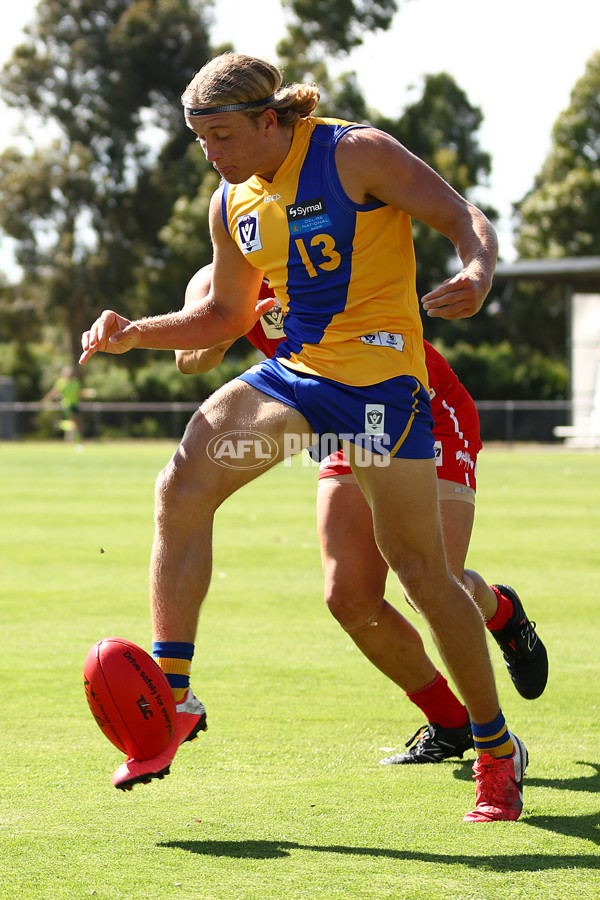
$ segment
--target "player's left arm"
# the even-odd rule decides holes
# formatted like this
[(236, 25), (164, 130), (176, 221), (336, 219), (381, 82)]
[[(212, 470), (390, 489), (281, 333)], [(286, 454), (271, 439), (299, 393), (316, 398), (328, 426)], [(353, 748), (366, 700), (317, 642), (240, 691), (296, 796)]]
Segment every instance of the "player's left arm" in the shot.
[(375, 198), (402, 210), (448, 237), (453, 243), (463, 264), (461, 271), (421, 298), (423, 305), (429, 316), (453, 319), (472, 316), (479, 311), (491, 287), (498, 249), (496, 233), (486, 216), (459, 194), (432, 169), (392, 137), (376, 129), (357, 129), (346, 135), (340, 142), (335, 157), (343, 186), (350, 197), (360, 203)]

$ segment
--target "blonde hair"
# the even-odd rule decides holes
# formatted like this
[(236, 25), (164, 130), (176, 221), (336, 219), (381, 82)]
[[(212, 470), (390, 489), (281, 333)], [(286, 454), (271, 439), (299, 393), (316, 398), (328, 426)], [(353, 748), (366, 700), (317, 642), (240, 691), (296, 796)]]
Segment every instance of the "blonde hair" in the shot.
[(319, 102), (319, 91), (316, 85), (300, 84), (282, 85), (282, 74), (278, 68), (260, 59), (231, 52), (227, 52), (210, 60), (194, 77), (185, 90), (181, 99), (184, 107), (195, 108), (243, 103), (274, 97), (262, 106), (244, 110), (243, 114), (254, 119), (268, 108), (276, 110), (280, 125), (294, 125), (299, 119), (310, 116)]

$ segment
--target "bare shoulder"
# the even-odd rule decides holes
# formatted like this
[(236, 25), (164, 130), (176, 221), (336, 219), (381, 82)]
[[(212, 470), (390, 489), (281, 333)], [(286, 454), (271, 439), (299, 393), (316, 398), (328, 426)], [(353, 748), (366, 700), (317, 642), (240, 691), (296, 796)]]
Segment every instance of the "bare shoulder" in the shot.
[(340, 139), (336, 153), (336, 160), (343, 165), (360, 165), (366, 161), (372, 164), (381, 161), (396, 160), (394, 161), (417, 159), (412, 153), (397, 140), (389, 134), (374, 127), (359, 127), (349, 131)]
[(217, 251), (223, 252), (224, 249), (228, 247), (230, 252), (237, 252), (237, 246), (233, 240), (224, 219), (224, 213), (222, 204), (223, 192), (223, 184), (212, 194), (209, 210), (209, 224), (214, 254), (217, 255)]
[(336, 150), (336, 164), (343, 186), (350, 197), (357, 202), (364, 202), (373, 197), (384, 199), (380, 194), (380, 187), (392, 178), (397, 181), (413, 177), (415, 167), (419, 167), (421, 161), (392, 136), (374, 127), (352, 129), (342, 137)]

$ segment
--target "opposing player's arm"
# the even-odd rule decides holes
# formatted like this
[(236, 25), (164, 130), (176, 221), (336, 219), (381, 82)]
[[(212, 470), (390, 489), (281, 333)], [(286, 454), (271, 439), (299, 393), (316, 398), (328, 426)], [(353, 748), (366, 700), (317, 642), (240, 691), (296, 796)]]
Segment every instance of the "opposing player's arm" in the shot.
[[(227, 341), (210, 348), (200, 349), (175, 350), (175, 357), (178, 370), (184, 374), (195, 374), (209, 371), (221, 363), (226, 351), (234, 341)], [(211, 285), (212, 265), (209, 264), (198, 271), (190, 280), (186, 288), (184, 306), (192, 307), (203, 302), (209, 293)]]
[(208, 372), (217, 366), (221, 363), (227, 350), (232, 345), (233, 341), (228, 341), (210, 348), (206, 348), (193, 350), (176, 350), (175, 355), (176, 363), (179, 370), (182, 374), (195, 374)]
[(491, 224), (484, 214), (459, 194), (432, 169), (393, 138), (377, 129), (361, 129), (350, 132), (342, 139), (336, 153), (336, 160), (343, 186), (350, 197), (358, 202), (367, 202), (373, 197), (402, 210), (448, 237), (454, 244), (464, 268), (421, 299), (428, 315), (448, 318), (460, 318), (473, 315), (480, 309), (490, 288), (497, 257), (497, 237)]

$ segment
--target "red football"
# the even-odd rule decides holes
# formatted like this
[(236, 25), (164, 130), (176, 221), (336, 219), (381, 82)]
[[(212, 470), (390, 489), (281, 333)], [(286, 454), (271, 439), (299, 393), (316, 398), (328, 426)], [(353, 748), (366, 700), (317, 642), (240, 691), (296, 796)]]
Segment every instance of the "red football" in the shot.
[(172, 736), (176, 717), (175, 701), (166, 676), (148, 653), (128, 640), (118, 637), (106, 637), (91, 647), (84, 664), (84, 688), (91, 712), (104, 735), (120, 750), (128, 756), (140, 760), (149, 759), (164, 750)]

